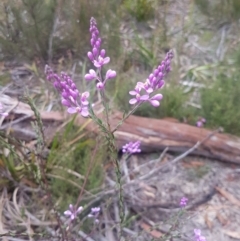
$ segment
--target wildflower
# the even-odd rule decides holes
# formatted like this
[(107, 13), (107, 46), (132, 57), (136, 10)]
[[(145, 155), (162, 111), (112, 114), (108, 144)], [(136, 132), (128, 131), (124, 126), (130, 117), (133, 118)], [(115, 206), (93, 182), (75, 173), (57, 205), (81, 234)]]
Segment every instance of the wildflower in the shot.
[(92, 69), (90, 69), (88, 74), (85, 75), (85, 79), (88, 80), (92, 80), (97, 79), (97, 75), (95, 71)]
[(206, 119), (201, 117), (200, 119), (199, 117), (197, 123), (196, 121), (196, 126), (199, 127), (203, 127), (206, 122)]
[(89, 218), (94, 218), (96, 223), (99, 223), (98, 217), (100, 212), (100, 207), (93, 207), (95, 208), (91, 208), (91, 213), (89, 214), (88, 215)]
[(98, 56), (97, 60), (94, 60), (93, 62), (95, 67), (100, 68), (104, 65), (110, 62), (110, 58), (109, 57), (103, 58), (100, 56)]
[(105, 49), (101, 49), (101, 43), (102, 41), (99, 35), (99, 29), (98, 31), (96, 20), (92, 17), (90, 20), (90, 28), (91, 38), (90, 42), (92, 47), (92, 50), (88, 52), (87, 56), (93, 64), (100, 71), (96, 71), (92, 69), (91, 69), (88, 74), (85, 75), (85, 79), (88, 80), (95, 80), (95, 78), (98, 82), (96, 86), (99, 90), (104, 89), (107, 80), (111, 79), (116, 77), (116, 71), (109, 69), (106, 73), (105, 79), (102, 78), (101, 73), (101, 69), (102, 67), (110, 62), (110, 57), (106, 56), (106, 52)]
[[(60, 76), (54, 73), (53, 73), (52, 69), (48, 66), (46, 66), (45, 71), (48, 80), (53, 83), (54, 87), (61, 93), (62, 99), (62, 104), (68, 108), (67, 110), (69, 114), (79, 113), (84, 117), (88, 117), (89, 115), (89, 108), (88, 110), (89, 101), (88, 103), (89, 92), (86, 92), (80, 93), (76, 87), (76, 86), (72, 79), (67, 74), (63, 73), (62, 72)], [(93, 72), (90, 73), (93, 75)]]
[(161, 104), (160, 103), (159, 101), (163, 98), (162, 94), (157, 94), (155, 95), (148, 100), (151, 104), (152, 106), (157, 107)]
[(201, 235), (201, 230), (199, 229), (194, 229), (195, 239), (195, 241), (206, 241), (205, 237)]
[(112, 79), (110, 78), (115, 78), (116, 76), (116, 71), (109, 69), (106, 74), (106, 76), (105, 80)]
[[(149, 93), (150, 94), (157, 90), (161, 89), (164, 85), (165, 84), (164, 77), (169, 73), (171, 69), (170, 64), (171, 64), (171, 60), (173, 57), (173, 52), (169, 51), (166, 55), (165, 59), (161, 62), (161, 63), (149, 76), (144, 83), (142, 82), (137, 82), (136, 88), (128, 93), (131, 95), (136, 95), (136, 97), (135, 98), (130, 100), (129, 103), (133, 105), (134, 104), (142, 103), (148, 101), (152, 106), (156, 107), (160, 105), (159, 101), (163, 98), (162, 95), (158, 94), (153, 96), (149, 96)], [(140, 92), (146, 92), (146, 95)]]
[(0, 103), (0, 115), (3, 116), (8, 116), (8, 113), (3, 111), (4, 108), (1, 102)]
[(71, 203), (69, 206), (69, 210), (66, 210), (64, 213), (64, 215), (68, 216), (68, 218), (69, 216), (71, 220), (74, 220), (77, 216), (83, 209), (83, 208), (81, 205), (76, 211), (73, 205)]
[(135, 94), (135, 98), (130, 99), (129, 103), (131, 104), (135, 104), (140, 103), (149, 99), (149, 95), (148, 94), (144, 95), (141, 96), (140, 91), (141, 93), (141, 87), (137, 85), (134, 90), (130, 91), (129, 94), (134, 96)]
[(185, 207), (187, 205), (188, 199), (189, 198), (183, 197), (182, 197), (180, 201), (180, 205), (181, 207)]
[(92, 51), (87, 54), (89, 58), (92, 62), (96, 68), (100, 68), (104, 65), (110, 62), (110, 58), (109, 57), (105, 57), (106, 53), (107, 52), (103, 49), (100, 50), (102, 41), (99, 35), (99, 31), (97, 27), (97, 23), (95, 19), (92, 17), (90, 20), (90, 28), (91, 38), (90, 42), (92, 47)]
[(126, 144), (122, 147), (122, 152), (125, 153), (129, 154), (140, 153), (141, 151), (140, 147), (139, 149), (141, 142), (139, 141), (135, 141), (137, 142), (130, 142)]
[(106, 81), (110, 79), (115, 77), (116, 75), (116, 71), (109, 69), (106, 74), (106, 76), (104, 80), (105, 81), (101, 81), (101, 80), (98, 76), (96, 72), (92, 69), (90, 69), (88, 74), (85, 75), (85, 79), (90, 81), (96, 79), (99, 81), (96, 86), (97, 86), (98, 89), (100, 89), (104, 88)]

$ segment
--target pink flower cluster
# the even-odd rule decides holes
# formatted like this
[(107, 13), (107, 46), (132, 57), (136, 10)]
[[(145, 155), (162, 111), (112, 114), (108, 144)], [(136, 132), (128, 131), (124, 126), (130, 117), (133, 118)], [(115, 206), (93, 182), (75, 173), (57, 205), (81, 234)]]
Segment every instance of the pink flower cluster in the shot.
[(101, 211), (100, 207), (93, 207), (95, 208), (91, 208), (91, 213), (89, 214), (88, 215), (89, 218), (94, 218), (95, 223), (99, 223), (99, 221), (98, 217), (100, 213), (100, 209)]
[(146, 80), (145, 83), (141, 82), (137, 82), (136, 86), (133, 90), (128, 93), (133, 96), (135, 97), (131, 99), (130, 100), (129, 102), (131, 105), (140, 104), (147, 101), (153, 106), (157, 108), (160, 104), (160, 102), (163, 97), (162, 94), (158, 94), (152, 95), (155, 91), (161, 89), (164, 85), (165, 84), (164, 77), (169, 73), (171, 69), (170, 65), (173, 57), (173, 52), (169, 51), (166, 55), (165, 59), (161, 62), (161, 63), (149, 76)]
[(81, 206), (76, 210), (72, 204), (69, 205), (69, 210), (66, 210), (64, 213), (64, 215), (68, 216), (73, 221), (77, 216), (83, 209), (83, 207)]
[(61, 73), (61, 75), (60, 76), (55, 73), (53, 73), (53, 70), (48, 66), (45, 67), (45, 72), (49, 81), (53, 83), (54, 87), (61, 93), (62, 99), (62, 104), (68, 108), (68, 113), (72, 114), (76, 113), (80, 113), (83, 117), (87, 117), (89, 116), (89, 112), (88, 108), (89, 102), (88, 103), (89, 92), (86, 92), (80, 93), (76, 87), (76, 86), (72, 79), (65, 73)]
[(201, 117), (200, 117), (196, 123), (196, 126), (199, 127), (203, 127), (205, 125), (206, 121), (206, 119)]
[(122, 152), (125, 153), (129, 154), (140, 153), (141, 151), (140, 147), (139, 149), (141, 142), (139, 141), (135, 141), (137, 142), (130, 142), (126, 144), (122, 147)]
[(184, 197), (182, 197), (180, 201), (180, 205), (181, 207), (185, 207), (186, 206), (188, 202), (188, 198)]
[(205, 237), (201, 235), (201, 230), (199, 229), (194, 229), (195, 239), (195, 241), (206, 241), (206, 238)]
[(88, 74), (85, 75), (85, 79), (89, 81), (93, 80), (97, 80), (98, 81), (97, 85), (96, 85), (98, 89), (104, 89), (107, 80), (111, 79), (116, 77), (116, 71), (109, 69), (106, 73), (104, 80), (101, 75), (101, 70), (103, 66), (104, 65), (109, 63), (110, 61), (110, 57), (106, 57), (106, 51), (103, 49), (101, 49), (101, 44), (102, 40), (99, 36), (99, 29), (98, 31), (96, 20), (92, 17), (90, 21), (90, 28), (91, 38), (90, 42), (92, 47), (92, 51), (87, 54), (89, 59), (91, 60), (93, 64), (97, 69), (96, 71), (92, 69), (90, 69)]

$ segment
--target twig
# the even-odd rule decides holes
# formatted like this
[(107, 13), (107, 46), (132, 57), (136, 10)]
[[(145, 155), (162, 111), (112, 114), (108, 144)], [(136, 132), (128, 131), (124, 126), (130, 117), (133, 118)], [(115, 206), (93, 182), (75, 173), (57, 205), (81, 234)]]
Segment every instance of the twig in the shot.
[(206, 141), (214, 135), (214, 134), (219, 132), (220, 130), (218, 129), (212, 132), (206, 137), (201, 141), (197, 142), (194, 146), (185, 152), (174, 159), (170, 162), (164, 164), (155, 169), (154, 169), (145, 175), (139, 178), (137, 181), (145, 179), (147, 179), (155, 173), (157, 172), (164, 167), (174, 164), (179, 161), (186, 157), (187, 156), (192, 152), (195, 150)]

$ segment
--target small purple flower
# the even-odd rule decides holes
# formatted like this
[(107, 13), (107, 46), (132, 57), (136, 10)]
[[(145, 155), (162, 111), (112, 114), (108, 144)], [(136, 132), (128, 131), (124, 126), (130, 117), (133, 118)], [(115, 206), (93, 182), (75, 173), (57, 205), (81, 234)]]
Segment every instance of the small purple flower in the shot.
[(100, 68), (104, 65), (110, 62), (110, 58), (109, 57), (103, 58), (100, 56), (96, 59), (98, 60), (94, 60), (93, 63), (96, 68)]
[(206, 119), (201, 117), (200, 117), (196, 123), (196, 126), (199, 127), (203, 127), (206, 122)]
[(160, 102), (158, 101), (162, 100), (163, 97), (162, 94), (157, 94), (155, 95), (148, 100), (151, 104), (152, 106), (157, 107), (160, 105)]
[(94, 71), (96, 70), (90, 69), (88, 74), (85, 75), (85, 79), (88, 80), (92, 80), (97, 79), (97, 73)]
[(184, 197), (182, 197), (180, 201), (180, 205), (182, 208), (186, 206), (188, 202), (188, 198)]
[(196, 124), (197, 127), (203, 127), (203, 123), (201, 121), (197, 121)]
[(111, 79), (116, 77), (116, 71), (109, 69), (106, 74), (106, 76), (105, 80)]
[(140, 94), (141, 90), (141, 89), (142, 88), (137, 85), (134, 90), (130, 91), (129, 90), (129, 94), (134, 96), (135, 94), (135, 98), (129, 100), (129, 103), (133, 105), (133, 104), (137, 104), (141, 102), (143, 102), (149, 99), (149, 95), (145, 94), (147, 95), (142, 95)]
[(89, 214), (88, 215), (89, 218), (94, 218), (96, 223), (99, 223), (98, 217), (100, 212), (100, 207), (93, 207), (95, 208), (91, 208), (91, 213)]
[(201, 230), (199, 229), (194, 229), (195, 239), (195, 241), (206, 241), (206, 238), (205, 237), (201, 235)]
[(140, 147), (139, 149), (141, 142), (139, 141), (135, 141), (137, 142), (130, 142), (126, 144), (122, 147), (122, 152), (125, 153), (129, 154), (140, 153), (141, 151)]
[(64, 215), (68, 216), (68, 218), (69, 216), (71, 220), (74, 220), (77, 216), (83, 209), (83, 208), (81, 205), (76, 211), (73, 205), (71, 203), (69, 206), (69, 210), (66, 210), (64, 213)]
[(0, 101), (0, 115), (5, 117), (8, 116), (8, 113), (3, 111), (4, 109), (3, 105)]

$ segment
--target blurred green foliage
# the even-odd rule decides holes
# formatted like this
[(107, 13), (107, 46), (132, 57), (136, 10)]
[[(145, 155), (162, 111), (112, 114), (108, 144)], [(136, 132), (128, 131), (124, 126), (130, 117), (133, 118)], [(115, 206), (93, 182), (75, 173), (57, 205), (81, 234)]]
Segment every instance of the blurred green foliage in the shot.
[[(82, 128), (77, 128), (73, 126), (73, 120), (66, 127), (63, 134), (57, 134), (52, 144), (48, 159), (48, 167), (50, 171), (49, 177), (51, 177), (50, 186), (55, 200), (59, 205), (62, 210), (67, 207), (68, 207), (69, 203), (74, 203), (76, 201), (89, 169), (90, 168), (91, 170), (87, 178), (87, 182), (84, 189), (89, 191), (100, 186), (103, 180), (103, 176), (102, 161), (106, 159), (106, 152), (104, 152), (104, 148), (99, 147), (97, 151), (96, 156), (92, 157), (93, 150), (96, 143), (96, 138), (85, 137), (79, 138), (82, 134)], [(80, 140), (72, 142), (71, 141), (77, 138)], [(94, 158), (92, 164), (91, 162), (92, 158)]]
[[(58, 58), (65, 54), (65, 56), (72, 52), (76, 57), (81, 58), (85, 56), (90, 47), (89, 38), (89, 21), (92, 16), (96, 18), (101, 31), (101, 35), (103, 40), (103, 44), (108, 46), (108, 53), (114, 56), (118, 55), (120, 50), (119, 45), (120, 43), (118, 31), (118, 18), (115, 17), (118, 12), (118, 5), (113, 1), (104, 0), (100, 1), (94, 0), (58, 0), (10, 0), (1, 2), (0, 15), (0, 47), (2, 59), (23, 58), (28, 60), (39, 59), (43, 61), (50, 60), (53, 56)], [(111, 33), (109, 29), (111, 23)]]
[(155, 11), (154, 13), (154, 8), (153, 3), (154, 5), (154, 0), (124, 0), (123, 3), (124, 8), (128, 11), (130, 15), (134, 17), (139, 22), (149, 20), (149, 19), (154, 17)]
[(240, 16), (240, 1), (238, 0), (216, 0), (212, 1), (208, 0), (194, 0), (195, 3), (198, 7), (202, 13), (208, 16), (217, 20), (225, 21), (238, 20)]
[(36, 57), (46, 59), (48, 55), (48, 50), (49, 40), (53, 28), (55, 15), (57, 10), (57, 0), (51, 0), (47, 1), (45, 0), (41, 1), (37, 0), (22, 0), (18, 1), (14, 0), (11, 0), (7, 2), (2, 2), (0, 28), (0, 45), (2, 53), (4, 58), (23, 57), (32, 58)]
[(146, 103), (139, 108), (136, 112), (135, 114), (137, 115), (149, 117), (158, 118), (170, 117), (175, 118), (181, 121), (182, 120), (186, 119), (190, 113), (190, 107), (188, 110), (188, 108), (185, 104), (188, 97), (188, 95), (184, 94), (183, 89), (180, 85), (177, 85), (170, 82), (170, 83), (166, 84), (161, 91), (159, 91), (163, 96), (163, 98), (161, 102), (160, 107), (156, 108), (148, 105), (151, 105), (148, 103)]
[(202, 89), (201, 97), (202, 107), (202, 114), (207, 120), (207, 125), (210, 127), (219, 127), (219, 126), (223, 127), (226, 132), (234, 134), (240, 135), (240, 126), (239, 122), (240, 118), (240, 110), (239, 106), (240, 100), (240, 71), (233, 76), (229, 77), (223, 73), (219, 75), (217, 79), (210, 88), (206, 88)]

